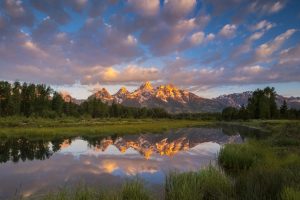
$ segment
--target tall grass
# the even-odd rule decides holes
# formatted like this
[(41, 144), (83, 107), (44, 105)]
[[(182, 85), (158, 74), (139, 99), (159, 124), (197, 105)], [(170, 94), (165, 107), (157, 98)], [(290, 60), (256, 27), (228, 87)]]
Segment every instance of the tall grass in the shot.
[(284, 184), (283, 179), (283, 173), (279, 170), (272, 168), (270, 168), (263, 166), (250, 170), (246, 173), (240, 174), (236, 179), (235, 186), (236, 194), (240, 199), (251, 200), (256, 200), (271, 199), (273, 200), (280, 199), (281, 192), (283, 188)]
[(77, 188), (73, 189), (64, 189), (59, 192), (55, 194), (49, 194), (45, 197), (43, 198), (39, 198), (39, 199), (48, 200), (151, 200), (152, 198), (149, 192), (145, 189), (143, 185), (140, 181), (136, 180), (137, 181), (133, 181), (125, 183), (121, 189), (121, 190), (112, 191), (108, 191), (98, 190), (84, 186), (78, 186)]
[(300, 198), (300, 190), (298, 190), (294, 188), (292, 188), (288, 187), (284, 189), (281, 195), (281, 199), (284, 200), (299, 200)]
[(246, 144), (227, 144), (222, 148), (221, 149), (219, 153), (218, 160), (219, 165), (222, 166), (225, 171), (231, 173), (236, 173), (248, 169), (254, 165), (260, 160), (263, 159), (263, 154), (265, 150), (260, 146), (256, 144), (252, 144), (248, 143)]
[(233, 186), (231, 180), (223, 173), (215, 168), (210, 166), (206, 169), (204, 169), (198, 172), (192, 172), (184, 173), (180, 174), (172, 173), (166, 178), (165, 189), (165, 200), (180, 200), (215, 199), (228, 199), (232, 198), (233, 192)]

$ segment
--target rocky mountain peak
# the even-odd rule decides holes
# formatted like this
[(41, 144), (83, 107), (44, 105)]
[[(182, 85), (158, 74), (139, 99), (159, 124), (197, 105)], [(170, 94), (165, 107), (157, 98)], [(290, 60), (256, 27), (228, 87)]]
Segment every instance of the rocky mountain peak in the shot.
[(100, 99), (104, 101), (105, 102), (112, 100), (113, 100), (113, 98), (108, 91), (104, 88), (102, 88), (102, 89), (98, 91), (93, 95), (90, 97), (95, 97), (96, 99)]
[(152, 84), (148, 81), (144, 83), (140, 86), (140, 90), (146, 90), (150, 91), (154, 89), (153, 88)]
[(117, 93), (113, 95), (114, 98), (116, 102), (121, 104), (124, 100), (125, 99), (130, 95), (130, 93), (125, 87), (121, 87)]
[(130, 92), (125, 88), (127, 87), (121, 87), (117, 93), (115, 94), (127, 94)]

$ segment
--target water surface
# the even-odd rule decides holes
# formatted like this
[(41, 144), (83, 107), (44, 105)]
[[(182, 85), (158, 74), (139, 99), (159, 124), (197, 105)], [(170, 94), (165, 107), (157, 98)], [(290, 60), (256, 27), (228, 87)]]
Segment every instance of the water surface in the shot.
[(243, 141), (242, 137), (238, 131), (228, 133), (221, 128), (186, 128), (175, 131), (171, 131), (161, 134), (146, 134), (100, 137), (85, 137), (40, 139), (12, 138), (0, 138), (0, 199), (4, 199), (14, 197), (27, 197), (51, 191), (62, 187), (74, 185), (81, 183), (104, 188), (109, 187), (119, 187), (125, 180), (138, 177), (150, 185), (162, 185), (165, 179), (165, 175), (172, 171), (184, 172), (185, 171), (196, 171), (210, 164), (214, 164), (216, 160), (216, 156), (222, 145), (229, 143), (239, 143)]

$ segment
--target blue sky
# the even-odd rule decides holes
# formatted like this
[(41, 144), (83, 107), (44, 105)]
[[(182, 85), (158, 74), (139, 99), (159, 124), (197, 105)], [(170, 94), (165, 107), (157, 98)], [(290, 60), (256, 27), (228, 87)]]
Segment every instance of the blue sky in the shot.
[(64, 0), (2, 0), (0, 8), (0, 79), (11, 81), (17, 80), (30, 82), (50, 84), (54, 89), (69, 91), (74, 97), (85, 98), (98, 88), (105, 87), (112, 93), (117, 91), (120, 86), (126, 86), (129, 90), (133, 90), (143, 82), (150, 81), (155, 85), (172, 83), (181, 88), (190, 90), (204, 97), (214, 97), (222, 94), (246, 91), (267, 86), (274, 86), (280, 94), (287, 96), (300, 96), (300, 1), (296, 0), (160, 0)]

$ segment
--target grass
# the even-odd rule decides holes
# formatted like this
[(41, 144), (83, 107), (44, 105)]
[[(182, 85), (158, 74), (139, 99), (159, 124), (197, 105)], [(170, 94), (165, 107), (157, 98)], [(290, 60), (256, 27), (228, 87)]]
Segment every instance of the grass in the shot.
[(248, 169), (254, 165), (260, 160), (263, 159), (263, 151), (265, 151), (263, 148), (256, 144), (252, 144), (248, 143), (246, 144), (228, 144), (220, 150), (218, 158), (218, 161), (219, 165), (223, 167), (223, 169), (229, 172), (233, 173)]
[(242, 144), (228, 144), (223, 147), (219, 153), (218, 162), (219, 164), (234, 181), (235, 194), (238, 199), (260, 200), (261, 199), (279, 199), (287, 200), (300, 199), (299, 193), (300, 189), (300, 121), (278, 120), (251, 120), (253, 121), (241, 122), (232, 122), (228, 124), (237, 125), (244, 125), (269, 132), (270, 134), (266, 137), (262, 139), (252, 139)]
[(211, 166), (206, 169), (201, 170), (198, 172), (192, 172), (184, 173), (180, 174), (172, 173), (166, 178), (165, 191), (165, 200), (180, 200), (215, 199), (228, 199), (232, 197), (233, 193), (233, 185), (230, 179), (223, 173), (217, 169)]
[(44, 197), (38, 197), (38, 199), (49, 200), (151, 200), (152, 198), (149, 192), (146, 190), (141, 182), (137, 180), (129, 182), (128, 182), (124, 184), (121, 190), (115, 191), (111, 191), (97, 190), (97, 189), (84, 186), (79, 186), (75, 188), (71, 189), (64, 189), (59, 192), (55, 194), (49, 194)]
[(26, 137), (49, 136), (54, 137), (62, 135), (69, 137), (74, 136), (97, 135), (124, 134), (128, 134), (152, 132), (153, 133), (166, 131), (170, 129), (176, 129), (186, 127), (193, 127), (213, 124), (209, 121), (181, 120), (162, 119), (158, 120), (150, 119), (135, 120), (131, 119), (109, 119), (105, 120), (101, 119), (100, 120), (90, 119), (58, 119), (54, 120), (46, 119), (40, 119), (12, 118), (0, 118), (0, 137), (21, 137)]
[(287, 188), (284, 189), (281, 195), (282, 200), (296, 200), (300, 199), (300, 190), (299, 190), (292, 188), (287, 187)]

